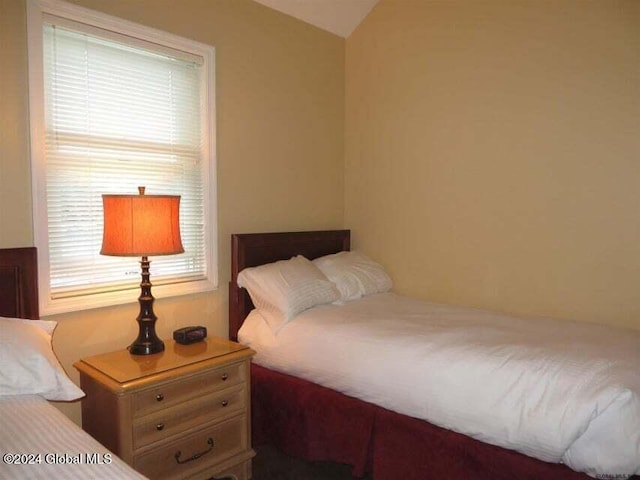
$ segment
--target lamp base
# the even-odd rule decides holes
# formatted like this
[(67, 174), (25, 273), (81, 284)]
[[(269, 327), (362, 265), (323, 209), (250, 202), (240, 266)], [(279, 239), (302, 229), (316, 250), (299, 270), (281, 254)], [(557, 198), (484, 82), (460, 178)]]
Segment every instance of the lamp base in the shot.
[(148, 355), (152, 354), (159, 353), (165, 350), (164, 342), (160, 339), (156, 339), (152, 341), (137, 342), (137, 341), (132, 343), (128, 348), (130, 354), (135, 355)]
[(165, 350), (164, 343), (156, 334), (155, 329), (155, 325), (157, 318), (153, 311), (153, 306), (154, 298), (151, 292), (151, 286), (149, 269), (150, 263), (147, 256), (143, 256), (140, 263), (142, 271), (141, 293), (139, 298), (140, 312), (137, 320), (139, 327), (139, 334), (135, 341), (128, 347), (129, 351), (132, 355), (147, 355), (159, 353)]

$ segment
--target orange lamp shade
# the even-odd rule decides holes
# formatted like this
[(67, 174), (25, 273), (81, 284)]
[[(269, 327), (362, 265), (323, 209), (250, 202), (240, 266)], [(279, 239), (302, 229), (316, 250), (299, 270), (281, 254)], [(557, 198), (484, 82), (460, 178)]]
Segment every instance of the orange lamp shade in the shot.
[(103, 242), (100, 254), (118, 256), (151, 256), (176, 254), (184, 252), (179, 227), (179, 212), (180, 196), (160, 195), (111, 195), (106, 193), (103, 197), (104, 219)]

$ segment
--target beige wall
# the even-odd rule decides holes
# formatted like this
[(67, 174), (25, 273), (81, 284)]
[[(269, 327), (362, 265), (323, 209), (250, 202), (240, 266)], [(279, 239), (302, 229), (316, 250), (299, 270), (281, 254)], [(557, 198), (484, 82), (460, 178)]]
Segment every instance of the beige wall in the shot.
[[(343, 223), (344, 40), (248, 0), (77, 0), (78, 4), (209, 44), (216, 48), (218, 192), (220, 287), (216, 292), (155, 301), (159, 336), (167, 337), (180, 325), (205, 324), (213, 335), (227, 336), (227, 283), (229, 279), (230, 234), (236, 232), (341, 228)], [(33, 245), (29, 159), (28, 110), (25, 0), (0, 0), (0, 134), (0, 247)], [(137, 302), (128, 305), (56, 316), (59, 325), (54, 335), (54, 348), (70, 376), (78, 380), (71, 363), (82, 357), (124, 347), (136, 337)], [(60, 407), (73, 419), (79, 423), (79, 403)]]
[(633, 0), (482, 0), (382, 0), (346, 42), (346, 118), (345, 225), (353, 229), (355, 246), (378, 258), (390, 269), (398, 291), (434, 301), (640, 328), (640, 2)]

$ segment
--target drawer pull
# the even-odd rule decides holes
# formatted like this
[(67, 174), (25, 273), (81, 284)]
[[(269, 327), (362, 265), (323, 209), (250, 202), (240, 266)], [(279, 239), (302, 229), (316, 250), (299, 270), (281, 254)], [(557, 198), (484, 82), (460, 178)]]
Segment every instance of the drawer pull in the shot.
[(228, 379), (228, 375), (225, 371), (221, 377), (222, 380), (225, 381)]
[(157, 424), (156, 425), (156, 429), (159, 431), (163, 430), (165, 426), (164, 423), (159, 423)]
[(222, 407), (227, 407), (229, 403), (228, 400), (223, 400), (221, 403)]
[(178, 464), (184, 464), (191, 461), (196, 460), (200, 458), (204, 455), (212, 451), (214, 446), (214, 442), (213, 438), (209, 437), (206, 443), (209, 445), (208, 449), (194, 454), (190, 457), (184, 460), (180, 460), (181, 455), (181, 451), (179, 450), (175, 453), (174, 458)]
[(163, 400), (164, 400), (164, 395), (162, 393), (158, 393), (160, 394), (157, 394), (155, 398), (159, 402)]

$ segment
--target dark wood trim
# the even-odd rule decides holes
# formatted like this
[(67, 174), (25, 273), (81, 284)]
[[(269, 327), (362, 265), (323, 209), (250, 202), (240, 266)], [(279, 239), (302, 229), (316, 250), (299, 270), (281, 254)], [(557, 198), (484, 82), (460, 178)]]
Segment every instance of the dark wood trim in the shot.
[(325, 255), (350, 250), (350, 230), (330, 230), (328, 231), (293, 232), (237, 234), (231, 235), (231, 279), (229, 283), (229, 339), (236, 341), (239, 329), (250, 311), (254, 308), (247, 291), (237, 286), (237, 276), (244, 268), (253, 267), (281, 260), (285, 260), (297, 255), (302, 255), (311, 260)]
[(37, 269), (37, 252), (35, 247), (27, 247), (25, 248), (18, 248), (0, 249), (0, 316), (16, 318), (39, 319)]

